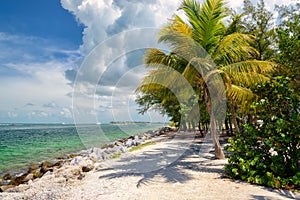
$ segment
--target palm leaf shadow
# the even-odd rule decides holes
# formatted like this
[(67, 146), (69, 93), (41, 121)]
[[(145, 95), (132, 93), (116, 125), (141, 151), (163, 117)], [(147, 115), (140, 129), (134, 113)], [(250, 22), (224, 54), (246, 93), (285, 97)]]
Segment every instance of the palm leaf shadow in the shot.
[[(204, 144), (203, 142), (194, 143), (190, 145), (188, 149), (183, 152), (178, 158), (169, 164), (161, 167), (158, 163), (159, 159), (154, 159), (152, 160), (146, 157), (149, 156), (149, 152), (143, 152), (141, 156), (135, 159), (134, 161), (130, 158), (120, 158), (120, 163), (123, 164), (116, 167), (114, 167), (105, 170), (113, 170), (114, 172), (98, 177), (101, 178), (106, 178), (111, 179), (130, 176), (142, 177), (137, 183), (136, 187), (140, 187), (146, 185), (157, 182), (157, 178), (163, 178), (164, 182), (173, 183), (184, 183), (187, 181), (192, 179), (192, 176), (184, 171), (186, 169), (196, 171), (200, 171), (204, 173), (219, 173), (223, 174), (224, 170), (217, 168), (213, 168), (218, 165), (213, 164), (209, 164), (211, 160), (214, 156), (214, 152), (210, 151), (208, 156), (207, 154), (203, 156), (204, 160), (202, 161), (191, 161), (186, 159), (191, 156), (199, 157), (200, 151)], [(158, 167), (148, 171), (142, 172), (138, 172), (138, 167), (141, 163), (148, 164), (152, 163)], [(158, 152), (163, 152), (167, 150), (164, 148), (160, 148)], [(153, 156), (159, 156), (159, 154), (154, 155), (150, 154)], [(172, 151), (176, 151), (176, 149), (171, 149)], [(219, 176), (222, 177), (222, 175)]]

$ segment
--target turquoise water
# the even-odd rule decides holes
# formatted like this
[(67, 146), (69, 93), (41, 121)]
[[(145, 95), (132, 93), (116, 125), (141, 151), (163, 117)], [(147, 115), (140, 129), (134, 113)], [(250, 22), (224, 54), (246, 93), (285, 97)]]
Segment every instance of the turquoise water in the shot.
[(99, 147), (104, 144), (131, 135), (135, 135), (149, 130), (153, 130), (162, 127), (164, 124), (124, 124), (120, 125), (114, 124), (88, 125), (83, 125), (77, 126), (73, 125), (51, 124), (16, 124), (12, 125), (8, 124), (0, 124), (0, 175), (7, 173), (16, 173), (21, 172), (27, 168), (30, 164), (37, 163), (47, 160), (52, 160), (59, 156), (63, 156), (69, 153), (73, 153), (91, 147)]

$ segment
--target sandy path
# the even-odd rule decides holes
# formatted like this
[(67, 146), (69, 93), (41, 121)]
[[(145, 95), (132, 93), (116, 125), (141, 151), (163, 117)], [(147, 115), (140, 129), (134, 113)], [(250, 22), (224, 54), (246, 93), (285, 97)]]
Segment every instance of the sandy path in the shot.
[[(270, 200), (291, 199), (292, 196), (287, 192), (283, 192), (238, 181), (233, 181), (224, 177), (224, 165), (228, 160), (213, 160), (212, 145), (205, 142), (201, 144), (197, 139), (192, 142), (193, 138), (186, 136), (180, 136), (173, 139), (165, 139), (161, 137), (153, 140), (164, 140), (153, 145), (147, 146), (139, 150), (123, 154), (120, 158), (100, 163), (98, 169), (88, 172), (84, 178), (71, 183), (60, 182), (51, 180), (51, 176), (46, 177), (47, 181), (37, 181), (34, 187), (22, 193), (6, 193), (0, 194), (0, 199), (71, 199), (82, 200), (107, 199), (188, 199), (245, 199)], [(48, 187), (49, 181), (57, 183)], [(294, 197), (300, 199), (299, 193)], [(188, 149), (186, 144), (191, 144)]]
[[(213, 146), (209, 145), (205, 148), (196, 141), (191, 145), (191, 149), (182, 153), (186, 149), (184, 145), (188, 142), (191, 142), (189, 138), (177, 138), (145, 147), (141, 150), (136, 151), (131, 154), (127, 154), (114, 162), (109, 162), (108, 167), (89, 173), (87, 177), (77, 186), (72, 188), (65, 199), (165, 199), (246, 199), (269, 200), (290, 199), (289, 194), (285, 194), (277, 190), (273, 190), (263, 187), (253, 185), (224, 178), (224, 165), (228, 160), (214, 160), (211, 152)], [(166, 168), (165, 165), (170, 161), (172, 161)], [(175, 157), (171, 158), (171, 153)], [(175, 159), (179, 157), (179, 161)], [(167, 155), (170, 155), (167, 159)]]

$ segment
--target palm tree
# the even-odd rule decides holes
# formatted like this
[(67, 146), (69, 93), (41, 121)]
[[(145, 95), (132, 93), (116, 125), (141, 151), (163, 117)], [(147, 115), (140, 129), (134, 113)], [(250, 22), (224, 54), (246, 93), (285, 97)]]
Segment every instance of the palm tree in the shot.
[[(149, 80), (153, 80), (159, 78), (155, 75), (160, 73), (164, 70), (169, 70), (160, 66), (163, 65), (176, 70), (183, 74), (193, 87), (204, 92), (205, 100), (210, 119), (211, 134), (214, 142), (215, 150), (215, 156), (218, 158), (224, 158), (224, 154), (220, 146), (217, 133), (215, 112), (214, 107), (225, 92), (232, 105), (236, 104), (242, 106), (246, 106), (254, 96), (249, 87), (254, 84), (268, 80), (268, 76), (263, 75), (268, 73), (274, 68), (275, 64), (267, 61), (250, 60), (259, 53), (251, 45), (254, 38), (249, 35), (235, 32), (233, 33), (228, 33), (223, 21), (226, 16), (226, 11), (223, 0), (207, 0), (201, 5), (194, 0), (184, 0), (180, 7), (187, 18), (187, 23), (176, 15), (159, 33), (158, 41), (166, 44), (171, 48), (171, 53), (167, 54), (160, 50), (156, 49), (149, 49), (145, 56), (145, 64), (149, 67), (154, 68), (143, 81), (140, 88), (146, 85)], [(166, 79), (172, 79), (169, 73), (164, 73)], [(234, 116), (234, 107), (232, 106), (232, 111)], [(222, 85), (225, 85), (224, 90), (222, 90)], [(218, 93), (212, 94), (215, 90)]]

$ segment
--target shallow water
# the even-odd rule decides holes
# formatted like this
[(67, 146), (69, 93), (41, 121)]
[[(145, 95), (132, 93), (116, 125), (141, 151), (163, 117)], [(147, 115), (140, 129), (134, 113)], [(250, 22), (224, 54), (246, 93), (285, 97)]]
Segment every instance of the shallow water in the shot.
[(7, 173), (17, 173), (26, 169), (30, 164), (37, 163), (47, 160), (52, 160), (57, 157), (66, 155), (68, 153), (72, 153), (91, 147), (99, 147), (114, 140), (137, 134), (142, 133), (148, 130), (153, 130), (162, 127), (164, 124), (112, 124), (90, 125), (81, 125), (77, 126), (73, 125), (51, 124), (0, 124), (0, 175)]

